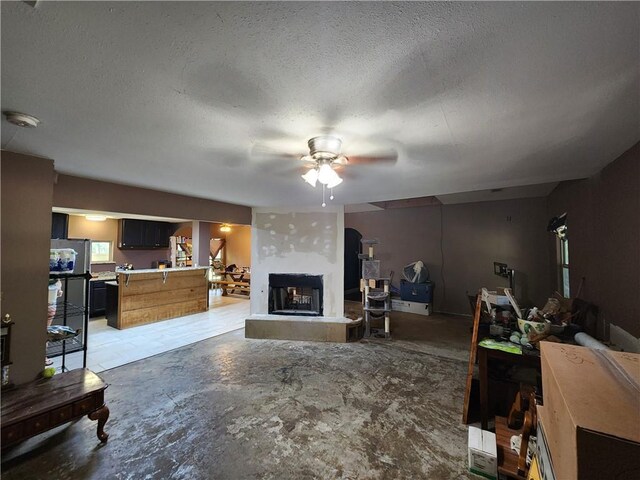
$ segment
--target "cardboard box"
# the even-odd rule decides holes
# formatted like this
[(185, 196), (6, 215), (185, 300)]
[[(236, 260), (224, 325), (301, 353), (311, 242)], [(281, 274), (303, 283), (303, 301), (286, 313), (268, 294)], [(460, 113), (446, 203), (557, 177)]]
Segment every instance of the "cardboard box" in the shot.
[(392, 298), (391, 303), (391, 307), (393, 311), (399, 311), (418, 314), (427, 316), (431, 314), (431, 304), (427, 303), (412, 302), (406, 301), (400, 299)]
[(640, 479), (640, 355), (606, 350), (595, 350), (573, 345), (541, 342), (541, 357), (544, 406), (543, 413), (543, 428), (552, 458), (556, 478), (564, 480), (592, 480), (608, 478), (619, 480)]
[(469, 471), (475, 474), (491, 479), (497, 479), (497, 454), (496, 437), (494, 433), (483, 430), (476, 427), (470, 426), (468, 433), (468, 451)]

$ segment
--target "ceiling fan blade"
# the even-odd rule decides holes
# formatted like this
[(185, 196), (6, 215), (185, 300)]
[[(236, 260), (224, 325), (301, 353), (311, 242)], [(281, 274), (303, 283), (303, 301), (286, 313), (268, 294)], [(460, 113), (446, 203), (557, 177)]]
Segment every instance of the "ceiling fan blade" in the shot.
[(370, 155), (362, 155), (348, 156), (348, 165), (360, 165), (383, 164), (387, 164), (392, 165), (396, 163), (398, 156), (397, 152), (393, 151), (388, 151)]
[(275, 161), (287, 161), (298, 160), (301, 158), (302, 154), (291, 153), (280, 151), (262, 144), (258, 144), (253, 146), (251, 150), (251, 157), (258, 161), (264, 162)]

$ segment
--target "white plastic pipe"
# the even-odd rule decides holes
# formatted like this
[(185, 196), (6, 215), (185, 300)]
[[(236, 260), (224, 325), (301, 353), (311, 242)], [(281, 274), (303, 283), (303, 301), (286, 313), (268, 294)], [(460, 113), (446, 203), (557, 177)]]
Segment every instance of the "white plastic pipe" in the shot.
[(582, 346), (593, 349), (598, 350), (608, 350), (608, 347), (591, 336), (583, 332), (580, 332), (575, 335), (574, 339), (576, 343)]

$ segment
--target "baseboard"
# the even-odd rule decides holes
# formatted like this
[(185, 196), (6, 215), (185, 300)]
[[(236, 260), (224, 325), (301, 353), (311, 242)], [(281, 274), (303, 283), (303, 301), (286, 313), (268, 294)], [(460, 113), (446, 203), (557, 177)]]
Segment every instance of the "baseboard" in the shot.
[(613, 324), (610, 324), (610, 342), (618, 347), (625, 352), (640, 353), (640, 338), (635, 337), (623, 329)]

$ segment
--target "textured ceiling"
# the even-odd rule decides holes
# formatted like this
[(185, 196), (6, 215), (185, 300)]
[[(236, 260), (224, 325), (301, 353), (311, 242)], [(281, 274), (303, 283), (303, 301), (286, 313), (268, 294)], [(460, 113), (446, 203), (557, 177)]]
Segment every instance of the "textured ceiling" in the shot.
[(331, 131), (342, 137), (347, 155), (394, 147), (399, 154), (396, 165), (348, 166), (343, 184), (336, 189), (336, 203), (351, 204), (551, 182), (591, 175), (639, 140), (640, 3), (334, 3), (38, 2), (35, 9), (23, 2), (1, 2), (2, 109), (28, 112), (43, 120), (39, 129), (20, 129), (2, 120), (2, 148), (53, 158), (60, 172), (255, 206), (316, 205), (321, 194), (299, 179), (296, 159), (257, 157), (255, 150), (304, 154), (308, 137)]

